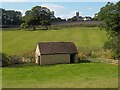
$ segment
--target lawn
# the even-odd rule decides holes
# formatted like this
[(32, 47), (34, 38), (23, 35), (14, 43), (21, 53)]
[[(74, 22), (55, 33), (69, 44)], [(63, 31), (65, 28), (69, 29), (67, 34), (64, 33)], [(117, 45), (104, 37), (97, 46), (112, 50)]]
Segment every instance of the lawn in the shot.
[(57, 30), (45, 30), (29, 31), (18, 30), (16, 31), (4, 31), (2, 32), (2, 36), (3, 44), (2, 42), (3, 48), (3, 52), (9, 55), (17, 55), (27, 53), (31, 51), (34, 51), (37, 43), (39, 42), (43, 42), (60, 41), (70, 41), (74, 42), (79, 50), (82, 48), (100, 48), (102, 47), (104, 42), (105, 42), (107, 38), (106, 36), (106, 32), (104, 30), (100, 30), (100, 28), (96, 27), (73, 27), (69, 28), (64, 28)]
[(2, 69), (3, 77), (2, 76), (3, 81), (2, 86), (3, 84), (3, 88), (117, 88), (118, 86), (118, 66), (116, 65), (109, 64), (91, 63), (79, 63), (75, 64), (63, 64), (55, 65), (43, 66), (41, 67), (37, 65), (32, 64), (22, 65), (18, 65), (14, 67), (6, 67)]

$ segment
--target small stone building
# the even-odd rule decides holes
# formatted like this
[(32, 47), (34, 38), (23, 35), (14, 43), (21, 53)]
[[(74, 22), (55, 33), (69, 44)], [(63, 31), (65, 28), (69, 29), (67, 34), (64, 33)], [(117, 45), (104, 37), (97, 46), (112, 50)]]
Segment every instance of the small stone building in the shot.
[(38, 43), (35, 51), (35, 63), (39, 64), (40, 65), (52, 64), (63, 63), (73, 63), (78, 62), (78, 58), (77, 56), (78, 52), (76, 47), (74, 43), (70, 42), (47, 42), (43, 43), (42, 41), (42, 43)]

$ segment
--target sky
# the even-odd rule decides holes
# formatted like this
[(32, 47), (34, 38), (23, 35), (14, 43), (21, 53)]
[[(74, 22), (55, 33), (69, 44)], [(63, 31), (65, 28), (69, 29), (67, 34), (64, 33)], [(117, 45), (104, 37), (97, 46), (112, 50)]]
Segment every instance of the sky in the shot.
[(66, 18), (64, 19), (70, 18), (76, 15), (74, 14), (77, 12), (79, 12), (80, 16), (89, 16), (93, 17), (95, 13), (99, 12), (100, 8), (106, 5), (108, 3), (106, 2), (2, 2), (2, 6), (1, 7), (7, 10), (12, 10), (21, 11), (23, 15), (24, 15), (26, 11), (31, 9), (33, 7), (38, 5), (39, 6), (43, 6), (49, 8), (50, 10), (55, 12), (55, 16), (57, 17)]

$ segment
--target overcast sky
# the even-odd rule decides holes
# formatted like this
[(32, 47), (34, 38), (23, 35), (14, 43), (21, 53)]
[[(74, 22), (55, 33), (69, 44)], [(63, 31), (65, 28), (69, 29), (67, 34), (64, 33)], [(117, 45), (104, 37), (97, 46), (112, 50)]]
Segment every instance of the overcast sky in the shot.
[(69, 18), (76, 15), (74, 14), (77, 12), (79, 12), (81, 16), (89, 16), (93, 17), (95, 13), (99, 12), (100, 8), (106, 5), (108, 3), (106, 2), (2, 2), (2, 8), (9, 10), (14, 10), (21, 11), (23, 15), (24, 15), (24, 14), (26, 10), (30, 10), (33, 6), (38, 6), (36, 5), (43, 6), (44, 6), (50, 9), (50, 10), (55, 12), (55, 16), (58, 17), (65, 18)]

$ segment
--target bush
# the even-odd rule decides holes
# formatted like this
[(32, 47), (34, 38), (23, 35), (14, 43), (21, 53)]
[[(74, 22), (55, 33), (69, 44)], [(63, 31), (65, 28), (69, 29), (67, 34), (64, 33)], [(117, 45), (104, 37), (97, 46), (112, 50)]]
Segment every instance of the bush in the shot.
[(35, 62), (34, 56), (34, 52), (30, 52), (22, 55), (16, 56), (18, 55), (9, 56), (3, 53), (0, 53), (0, 66), (2, 66), (2, 67), (16, 64), (21, 64), (25, 62)]
[(1, 57), (2, 61), (1, 59), (2, 65), (2, 67), (15, 64), (21, 64), (22, 62), (21, 63), (21, 58), (17, 56), (9, 56), (3, 53), (1, 53), (2, 59)]
[(120, 53), (117, 51), (119, 51), (116, 44), (112, 42), (114, 41), (111, 40), (109, 40), (105, 42), (103, 47), (106, 51), (107, 50), (111, 51), (111, 58), (114, 59), (120, 59)]
[(10, 63), (9, 59), (7, 55), (3, 53), (1, 53), (2, 57), (2, 61), (0, 62), (2, 62), (2, 66), (8, 66)]
[[(81, 49), (79, 46), (79, 56), (81, 60), (86, 60), (90, 58), (101, 58), (114, 59), (114, 58), (118, 56), (114, 53), (113, 52), (113, 51), (109, 49), (97, 48), (87, 48), (83, 47), (85, 48), (81, 47)], [(116, 59), (117, 59), (118, 58), (116, 58)]]
[(109, 40), (110, 41), (106, 41), (103, 46), (104, 49), (112, 49), (113, 45), (114, 46), (112, 42)]
[(30, 26), (25, 23), (22, 23), (20, 26), (21, 29), (25, 29), (29, 27)]
[(30, 52), (25, 54), (24, 54), (19, 57), (21, 57), (21, 61), (26, 62), (35, 62), (35, 58), (34, 55), (35, 57), (34, 52)]
[(13, 56), (9, 56), (9, 62), (12, 64), (10, 65), (17, 64), (21, 64), (22, 62), (21, 58), (15, 55)]

